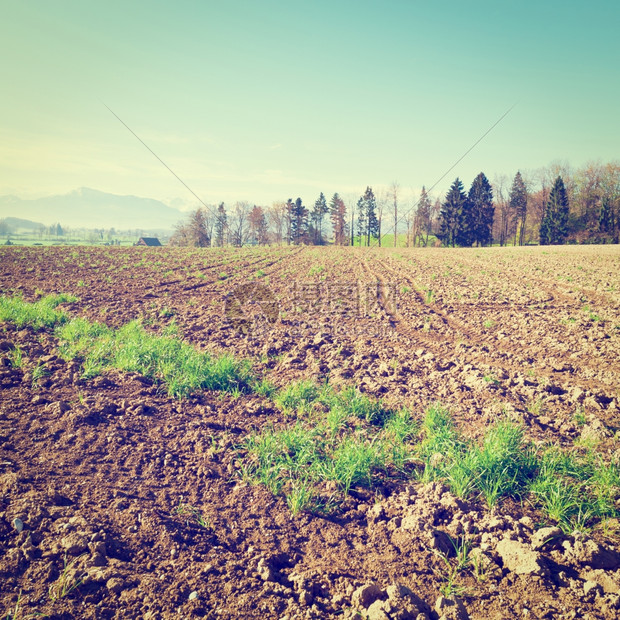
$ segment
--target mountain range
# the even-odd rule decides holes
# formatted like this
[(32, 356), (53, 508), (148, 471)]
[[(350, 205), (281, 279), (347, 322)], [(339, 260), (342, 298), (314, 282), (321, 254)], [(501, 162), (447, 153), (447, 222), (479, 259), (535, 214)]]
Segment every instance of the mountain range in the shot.
[(22, 199), (15, 196), (0, 196), (0, 218), (18, 218), (43, 223), (46, 227), (59, 222), (63, 228), (96, 228), (126, 230), (139, 229), (145, 231), (170, 231), (185, 217), (183, 213), (157, 200), (134, 196), (124, 196), (112, 194), (88, 188), (79, 188), (67, 194), (50, 196), (34, 199)]
[(5, 218), (1, 218), (4, 224), (9, 232), (24, 231), (33, 232), (45, 227), (42, 223), (20, 218), (10, 217)]

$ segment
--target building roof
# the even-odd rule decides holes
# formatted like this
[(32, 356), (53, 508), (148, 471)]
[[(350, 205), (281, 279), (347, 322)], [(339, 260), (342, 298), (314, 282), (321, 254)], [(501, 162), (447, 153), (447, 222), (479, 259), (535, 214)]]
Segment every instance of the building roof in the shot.
[(141, 237), (136, 244), (136, 245), (157, 246), (161, 246), (161, 244), (158, 238), (152, 237)]

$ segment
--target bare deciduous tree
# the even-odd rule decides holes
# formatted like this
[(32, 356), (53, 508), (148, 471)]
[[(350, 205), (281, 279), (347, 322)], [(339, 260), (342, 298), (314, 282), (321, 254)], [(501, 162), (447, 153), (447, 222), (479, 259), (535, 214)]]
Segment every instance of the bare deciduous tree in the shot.
[(394, 212), (394, 226), (393, 230), (394, 236), (394, 247), (397, 247), (398, 231), (398, 199), (400, 187), (397, 181), (393, 181), (391, 185), (389, 190), (393, 208)]
[(268, 226), (272, 231), (274, 243), (281, 245), (283, 241), (287, 214), (287, 204), (284, 202), (274, 202), (271, 207), (268, 208), (266, 214)]
[(233, 210), (233, 215), (229, 227), (231, 239), (231, 244), (236, 247), (240, 247), (247, 242), (249, 233), (249, 219), (250, 207), (248, 202), (243, 201), (235, 203)]
[(248, 217), (251, 241), (259, 245), (264, 245), (268, 244), (268, 228), (264, 209), (259, 206), (255, 205), (250, 212)]
[(514, 219), (512, 212), (508, 195), (508, 177), (505, 175), (497, 175), (493, 184), (493, 188), (496, 199), (496, 206), (499, 217), (495, 218), (493, 235), (499, 242), (501, 247), (507, 243), (508, 238), (512, 236), (511, 232)]
[(182, 222), (177, 225), (175, 232), (170, 241), (170, 245), (196, 247), (207, 247), (211, 245), (212, 218), (205, 209), (199, 208), (192, 212), (186, 222)]

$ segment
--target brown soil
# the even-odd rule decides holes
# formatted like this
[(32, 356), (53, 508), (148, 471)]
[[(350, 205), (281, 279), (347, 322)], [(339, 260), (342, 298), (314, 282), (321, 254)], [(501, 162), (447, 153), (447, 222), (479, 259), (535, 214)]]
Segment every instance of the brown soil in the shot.
[[(506, 501), (491, 513), (481, 501), (462, 502), (438, 484), (423, 485), (415, 479), (353, 490), (340, 512), (329, 517), (305, 514), (292, 518), (283, 498), (241, 481), (237, 448), (247, 433), (284, 418), (265, 398), (204, 393), (177, 402), (141, 376), (115, 373), (84, 382), (77, 363), (59, 359), (53, 331), (36, 332), (3, 324), (0, 339), (0, 614), (9, 614), (20, 599), (20, 618), (42, 614), (52, 618), (352, 618), (358, 612), (371, 618), (620, 618), (620, 541), (615, 521), (584, 535), (563, 536), (530, 505)], [(0, 250), (0, 292), (33, 300), (41, 294), (64, 292), (80, 297), (66, 311), (117, 326), (139, 316), (155, 331), (176, 320), (183, 338), (199, 348), (250, 358), (256, 370), (281, 387), (301, 377), (359, 386), (361, 390), (422, 415), (429, 403), (439, 401), (449, 408), (463, 433), (476, 438), (502, 414), (523, 422), (531, 440), (569, 446), (584, 436), (607, 458), (620, 458), (620, 249), (603, 247), (408, 250), (299, 248), (186, 251), (166, 248), (8, 248)], [(451, 553), (448, 536), (467, 538), (479, 560), (479, 575), (471, 568), (459, 575), (460, 597), (442, 598), (449, 570), (438, 552)], [(11, 367), (7, 351), (17, 344), (25, 354), (22, 368)], [(33, 384), (32, 369), (42, 363), (49, 374)], [(248, 298), (252, 290), (262, 291), (253, 305)], [(262, 287), (238, 289), (252, 281)], [(200, 525), (192, 508), (206, 519)]]

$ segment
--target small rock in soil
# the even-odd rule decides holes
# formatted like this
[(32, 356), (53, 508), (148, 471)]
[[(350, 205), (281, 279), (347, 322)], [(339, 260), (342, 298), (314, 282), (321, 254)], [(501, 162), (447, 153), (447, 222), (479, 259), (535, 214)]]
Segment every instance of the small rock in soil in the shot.
[(57, 401), (46, 406), (46, 410), (57, 415), (61, 415), (70, 410), (71, 406), (67, 402), (63, 401)]
[(357, 607), (368, 608), (378, 599), (384, 597), (384, 591), (375, 584), (366, 584), (353, 592), (352, 597), (352, 604)]
[(583, 586), (583, 590), (586, 597), (592, 594), (597, 595), (595, 594), (600, 594), (602, 590), (601, 586), (597, 583), (593, 581), (586, 581)]
[(415, 596), (412, 591), (405, 587), (398, 584), (392, 584), (385, 590), (389, 599), (385, 600), (378, 599), (370, 605), (367, 611), (367, 616), (369, 620), (390, 620), (394, 619), (403, 620), (423, 618), (428, 618), (421, 610), (422, 604)]
[(436, 600), (435, 609), (440, 616), (440, 620), (469, 620), (469, 615), (462, 602), (457, 598), (449, 598), (441, 596)]
[(451, 540), (448, 534), (440, 530), (436, 529), (430, 533), (430, 543), (429, 545), (431, 549), (435, 549), (442, 553), (448, 557), (454, 555), (455, 551)]
[(102, 567), (107, 565), (107, 560), (105, 556), (99, 553), (94, 553), (91, 559), (91, 565), (95, 567)]
[(257, 572), (261, 578), (265, 581), (276, 581), (276, 573), (272, 566), (262, 557), (257, 564)]
[(595, 570), (586, 571), (580, 574), (580, 577), (588, 581), (594, 582), (600, 585), (606, 594), (620, 594), (620, 574), (616, 574), (599, 569)]
[(61, 539), (61, 545), (65, 552), (69, 555), (79, 555), (87, 550), (88, 547), (86, 539), (82, 536), (76, 533), (73, 533)]
[(546, 575), (548, 572), (543, 560), (538, 552), (534, 551), (524, 544), (514, 540), (502, 539), (497, 545), (496, 549), (502, 560), (505, 568), (517, 574), (526, 575)]
[(564, 557), (568, 564), (580, 566), (581, 565), (589, 566), (594, 569), (617, 569), (620, 565), (620, 554), (613, 550), (606, 549), (591, 539), (582, 540), (577, 538), (573, 543), (566, 541), (561, 545), (565, 548)]
[(125, 587), (124, 581), (120, 578), (116, 577), (111, 577), (106, 583), (106, 588), (112, 592), (117, 593), (121, 592)]
[(557, 542), (558, 539), (562, 537), (563, 533), (561, 529), (556, 527), (546, 527), (538, 530), (534, 533), (531, 539), (531, 545), (533, 550), (540, 550), (549, 543)]
[(312, 603), (314, 599), (312, 593), (307, 590), (302, 590), (299, 595), (299, 604), (303, 606), (310, 606)]

